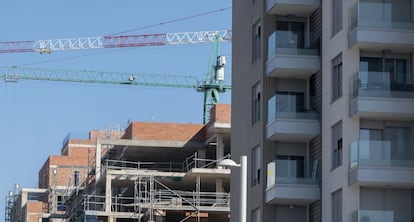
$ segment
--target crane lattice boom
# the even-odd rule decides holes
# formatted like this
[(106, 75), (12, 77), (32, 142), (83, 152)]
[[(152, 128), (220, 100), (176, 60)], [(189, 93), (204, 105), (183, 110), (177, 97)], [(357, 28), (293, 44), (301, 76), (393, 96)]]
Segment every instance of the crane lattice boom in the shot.
[[(39, 68), (8, 67), (7, 67), (0, 67), (0, 77), (7, 82), (17, 82), (20, 80), (31, 80), (54, 81), (81, 83), (113, 84), (122, 84), (146, 86), (173, 87), (199, 89), (210, 87), (213, 85), (205, 85), (205, 82), (200, 80), (194, 76), (167, 75), (161, 74), (147, 74), (137, 73), (115, 72), (94, 71), (82, 70), (45, 69)], [(220, 86), (223, 90), (232, 89), (230, 85), (221, 84)]]
[(220, 30), (218, 31), (210, 31), (188, 32), (175, 33), (157, 34), (132, 35), (118, 36), (104, 36), (96, 37), (74, 38), (44, 40), (26, 41), (20, 41), (0, 42), (0, 53), (32, 52), (49, 53), (53, 51), (72, 50), (89, 49), (110, 48), (133, 47), (147, 46), (168, 45), (191, 44), (214, 43), (218, 35), (221, 42), (222, 41), (231, 41), (232, 37), (232, 30)]

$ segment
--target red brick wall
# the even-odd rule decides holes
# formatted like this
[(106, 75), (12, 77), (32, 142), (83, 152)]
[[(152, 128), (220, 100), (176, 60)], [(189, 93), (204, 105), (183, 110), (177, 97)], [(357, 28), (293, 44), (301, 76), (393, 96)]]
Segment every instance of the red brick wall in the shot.
[[(38, 222), (39, 220), (39, 214), (43, 213), (47, 213), (48, 207), (48, 203), (44, 202), (36, 201), (28, 201), (26, 205), (23, 210), (27, 211), (23, 214), (28, 216), (27, 221), (30, 222)], [(24, 220), (22, 217), (23, 221), (26, 221), (25, 217)]]
[(98, 138), (110, 138), (117, 139), (121, 138), (124, 134), (124, 132), (122, 131), (108, 131), (96, 130), (92, 130), (89, 132), (89, 136), (90, 140), (95, 142)]
[(38, 187), (41, 188), (48, 188), (49, 180), (49, 165), (50, 156), (45, 162), (41, 169), (40, 170), (38, 174)]
[(47, 212), (46, 209), (48, 209), (46, 205), (47, 205), (47, 203), (38, 201), (28, 201), (27, 204), (27, 213), (42, 213)]
[(210, 114), (211, 118), (210, 119), (210, 123), (218, 122), (219, 123), (230, 123), (231, 121), (231, 105), (229, 104), (215, 104), (211, 110)]
[[(69, 181), (73, 183), (74, 172), (79, 170), (79, 182), (80, 184), (85, 180), (88, 173), (88, 168), (90, 164), (91, 155), (95, 155), (95, 148), (90, 148), (90, 145), (94, 144), (90, 141), (78, 140), (70, 140), (67, 155), (57, 156), (49, 156), (49, 157), (39, 172), (39, 188), (47, 188), (55, 183), (59, 186), (63, 186), (68, 185)], [(88, 146), (82, 147), (72, 147), (70, 146), (77, 142), (81, 142)], [(53, 173), (53, 169), (56, 169), (56, 177)], [(82, 143), (76, 143), (79, 145)]]
[(184, 124), (170, 123), (138, 122), (132, 122), (126, 131), (124, 136), (121, 138), (126, 139), (153, 140), (170, 141), (205, 141), (204, 130), (204, 125), (200, 124)]

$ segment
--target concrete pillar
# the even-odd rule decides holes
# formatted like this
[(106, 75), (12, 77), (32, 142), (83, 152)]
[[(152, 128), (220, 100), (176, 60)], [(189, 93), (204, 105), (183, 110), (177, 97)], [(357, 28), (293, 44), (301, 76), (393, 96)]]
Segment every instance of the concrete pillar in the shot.
[(221, 194), (216, 194), (216, 202), (219, 203), (224, 203), (223, 197), (220, 195), (225, 192), (224, 190), (223, 183), (223, 179), (219, 178), (217, 178), (215, 182), (216, 182), (216, 192)]
[(95, 163), (95, 178), (96, 178), (95, 182), (96, 184), (99, 179), (101, 174), (101, 158), (102, 150), (102, 146), (98, 139), (96, 146)]
[(28, 200), (28, 193), (26, 192), (21, 192), (21, 206), (19, 207), (23, 208), (26, 204)]
[(111, 183), (112, 177), (111, 175), (107, 175), (106, 179), (105, 194), (105, 212), (111, 212), (112, 200), (112, 194)]
[[(218, 135), (216, 137), (216, 160), (218, 160), (224, 157), (224, 144), (222, 136)], [(221, 169), (224, 167), (220, 166), (217, 166), (217, 168)]]
[[(206, 149), (199, 149), (197, 152), (197, 158), (200, 159), (206, 159)], [(197, 161), (197, 163), (196, 167), (201, 167), (205, 165), (207, 163), (204, 161)]]

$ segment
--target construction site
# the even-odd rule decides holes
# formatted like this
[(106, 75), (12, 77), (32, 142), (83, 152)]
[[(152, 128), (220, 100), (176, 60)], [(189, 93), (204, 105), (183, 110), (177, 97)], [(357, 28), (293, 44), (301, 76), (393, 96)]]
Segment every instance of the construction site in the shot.
[(61, 150), (61, 156), (49, 156), (39, 171), (39, 186), (35, 188), (21, 188), (16, 185), (14, 193), (7, 196), (6, 211), (6, 221), (25, 221), (29, 222), (48, 221), (115, 221), (119, 222), (126, 221), (226, 221), (230, 221), (230, 170), (217, 165), (217, 162), (230, 156), (230, 105), (216, 104), (211, 111), (210, 121), (206, 124), (189, 124), (142, 122), (132, 122), (125, 131), (90, 131), (89, 140), (81, 140), (68, 136)]
[[(214, 6), (210, 11), (192, 12), (188, 15), (175, 15), (151, 26), (152, 20), (145, 19), (146, 24), (136, 23), (142, 26), (108, 34), (112, 24), (108, 24), (102, 33), (93, 37), (80, 37), (82, 32), (69, 32), (68, 36), (44, 33), (40, 38), (35, 35), (23, 35), (36, 40), (0, 39), (1, 66), (0, 77), (5, 81), (0, 101), (11, 100), (1, 105), (7, 108), (3, 115), (8, 121), (5, 125), (9, 133), (5, 136), (10, 138), (7, 171), (14, 176), (5, 176), (10, 189), (5, 196), (4, 209), (4, 222), (121, 222), (126, 221), (149, 222), (186, 222), (230, 221), (230, 168), (218, 165), (219, 161), (230, 158), (231, 111), (230, 104), (222, 103), (219, 95), (231, 91), (231, 82), (225, 79), (226, 62), (231, 61), (229, 53), (221, 54), (221, 44), (232, 42), (232, 30), (226, 29), (165, 29), (171, 32), (162, 31), (166, 24), (181, 22), (183, 27), (208, 15), (228, 11), (231, 7), (218, 9)], [(129, 120), (122, 127), (116, 123), (104, 130), (98, 125), (89, 125), (87, 136), (70, 133), (64, 138), (59, 152), (50, 151), (35, 168), (32, 161), (26, 164), (16, 164), (25, 159), (14, 153), (22, 138), (29, 141), (28, 136), (23, 136), (26, 129), (30, 130), (30, 123), (19, 129), (18, 108), (21, 99), (9, 92), (18, 87), (24, 88), (39, 84), (38, 92), (50, 88), (42, 98), (55, 107), (34, 102), (34, 106), (49, 108), (51, 113), (43, 125), (29, 132), (39, 140), (53, 140), (53, 133), (41, 134), (33, 131), (44, 131), (49, 125), (51, 132), (67, 125), (66, 133), (74, 127), (65, 120), (76, 122), (80, 128), (86, 127), (85, 117), (90, 119), (97, 118), (103, 125), (114, 120), (98, 115), (115, 107), (110, 116), (122, 115), (121, 109), (132, 110), (128, 96), (141, 105), (135, 113), (156, 110), (149, 121), (125, 115), (120, 118)], [(155, 120), (157, 114), (164, 111), (139, 98), (146, 97), (154, 101), (161, 94), (145, 92), (142, 88), (154, 88), (154, 92), (162, 89), (172, 94), (160, 101), (183, 111), (181, 121), (173, 117), (166, 121)], [(164, 59), (162, 51), (174, 51), (169, 47), (186, 46), (176, 51), (176, 55), (201, 61), (206, 66), (192, 75), (175, 75), (173, 67), (181, 74), (192, 64), (179, 63), (172, 58)], [(59, 104), (63, 100), (53, 88), (53, 84), (67, 86), (67, 94), (71, 97), (76, 94), (84, 98), (72, 100), (75, 111)], [(86, 104), (80, 101), (88, 96), (77, 90), (82, 86), (96, 86), (99, 96), (108, 98), (103, 105), (90, 96)], [(113, 30), (125, 21), (128, 12), (136, 16), (141, 16), (131, 8), (112, 6), (113, 10), (120, 9), (114, 17)], [(171, 91), (187, 89), (183, 94), (202, 94), (196, 106), (191, 100), (186, 107), (172, 101), (187, 98), (181, 95), (177, 96)], [(102, 14), (91, 7), (82, 22), (92, 18), (94, 13), (103, 17), (99, 19), (103, 24), (108, 15)], [(27, 186), (27, 174), (34, 170), (39, 172), (34, 185)], [(117, 88), (136, 88), (139, 93), (117, 95)], [(96, 62), (99, 71), (82, 67), (95, 65), (89, 62), (104, 54), (107, 59)], [(195, 106), (202, 108), (192, 111), (199, 119), (195, 124), (186, 113)], [(30, 146), (35, 150), (52, 149), (41, 144), (31, 142)], [(160, 63), (169, 67), (167, 74), (159, 74)], [(47, 63), (60, 63), (64, 68), (53, 68)], [(205, 45), (209, 53), (196, 48), (197, 45)], [(144, 55), (149, 60), (160, 60), (155, 64), (141, 59)], [(37, 9), (41, 12), (54, 7), (50, 5)], [(163, 27), (154, 32), (140, 29)], [(138, 53), (125, 52), (125, 49), (137, 49)], [(109, 6), (96, 6), (104, 12)], [(201, 51), (208, 60), (197, 57)], [(4, 60), (8, 54), (16, 60)], [(124, 64), (129, 60), (133, 71)], [(51, 118), (55, 115), (61, 115), (57, 121)], [(27, 15), (37, 6), (29, 7)], [(31, 114), (40, 121), (41, 115)], [(33, 101), (34, 93), (27, 91)], [(64, 33), (56, 26), (56, 33)], [(127, 105), (116, 105), (115, 100)], [(57, 24), (61, 16), (55, 15)], [(26, 177), (21, 183), (17, 178)], [(41, 15), (35, 19), (48, 18)], [(110, 52), (118, 55), (106, 56)], [(78, 63), (67, 62), (78, 59)], [(189, 52), (185, 56), (182, 49)], [(149, 10), (139, 8), (143, 12)], [(83, 7), (88, 8), (88, 2)], [(115, 68), (108, 68), (108, 64)], [(86, 51), (103, 50), (96, 52)]]

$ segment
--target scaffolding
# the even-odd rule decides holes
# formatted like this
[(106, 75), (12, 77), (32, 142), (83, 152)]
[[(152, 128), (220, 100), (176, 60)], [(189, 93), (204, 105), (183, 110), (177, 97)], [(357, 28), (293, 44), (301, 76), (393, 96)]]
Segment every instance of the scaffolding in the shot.
[(6, 195), (5, 204), (5, 221), (8, 222), (13, 222), (19, 220), (19, 219), (21, 215), (21, 209), (17, 206), (21, 204), (21, 191), (19, 183), (15, 183), (13, 191), (9, 191), (7, 197)]
[[(217, 162), (224, 158), (228, 158), (229, 156), (216, 160), (197, 158), (197, 152), (192, 155), (180, 163), (168, 162), (157, 162), (127, 161), (106, 159), (102, 162), (101, 175), (105, 175), (102, 180), (113, 180), (123, 184), (118, 187), (105, 188), (111, 191), (109, 196), (104, 193), (102, 187), (99, 189), (95, 184), (95, 190), (91, 192), (85, 192), (77, 196), (77, 201), (72, 203), (72, 211), (68, 211), (67, 221), (95, 221), (99, 217), (112, 216), (118, 218), (133, 219), (137, 221), (157, 221), (157, 215), (165, 215), (165, 212), (175, 211), (188, 212), (180, 221), (185, 221), (191, 218), (196, 218), (200, 221), (199, 216), (201, 212), (213, 212), (227, 214), (230, 210), (230, 194), (226, 192), (201, 191), (201, 177), (197, 174), (194, 186), (195, 190), (189, 188), (179, 189), (175, 189), (164, 183), (163, 179), (175, 180), (179, 183), (193, 168), (206, 168), (217, 169)], [(76, 206), (81, 206), (83, 209), (76, 209)]]

